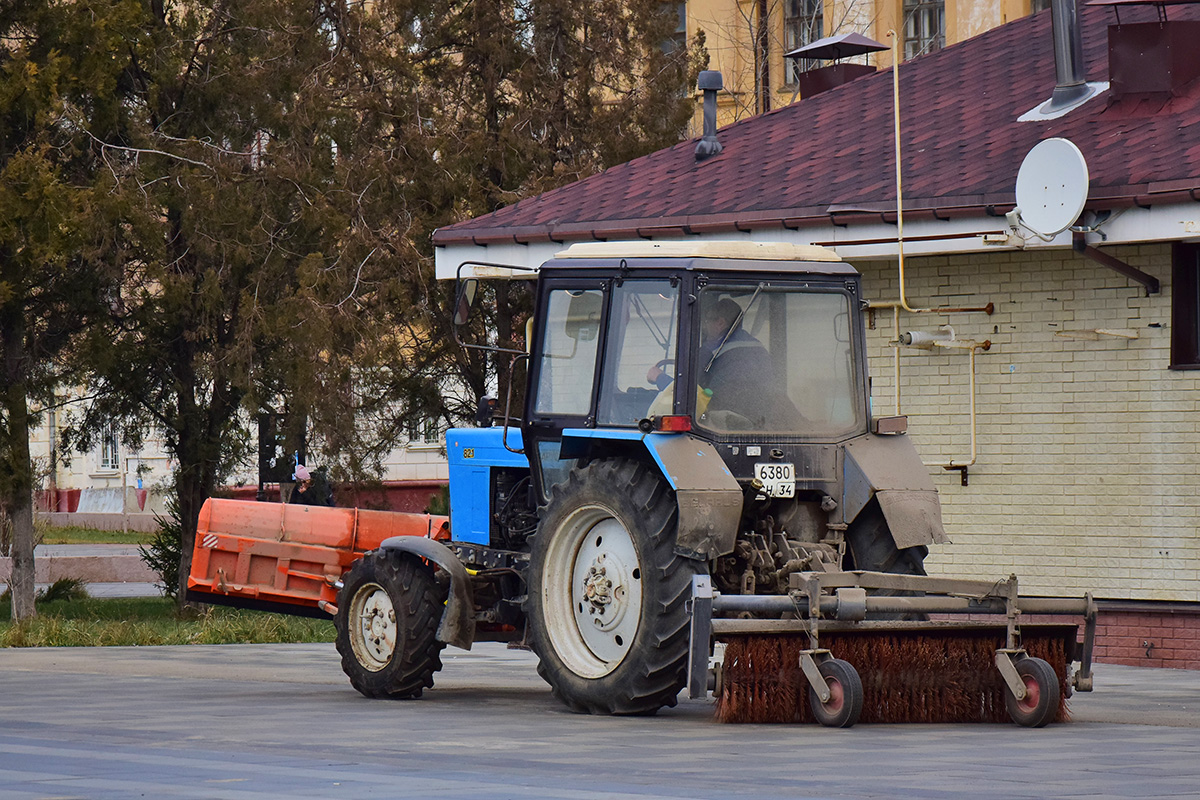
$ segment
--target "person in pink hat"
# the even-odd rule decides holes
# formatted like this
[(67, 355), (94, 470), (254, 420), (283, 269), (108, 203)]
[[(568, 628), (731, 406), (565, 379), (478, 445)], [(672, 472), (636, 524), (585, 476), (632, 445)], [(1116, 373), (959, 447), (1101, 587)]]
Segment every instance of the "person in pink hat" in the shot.
[(331, 498), (323, 496), (316, 486), (314, 488), (312, 475), (305, 465), (299, 463), (295, 470), (294, 477), (296, 484), (290, 496), (289, 503), (323, 506), (332, 505)]

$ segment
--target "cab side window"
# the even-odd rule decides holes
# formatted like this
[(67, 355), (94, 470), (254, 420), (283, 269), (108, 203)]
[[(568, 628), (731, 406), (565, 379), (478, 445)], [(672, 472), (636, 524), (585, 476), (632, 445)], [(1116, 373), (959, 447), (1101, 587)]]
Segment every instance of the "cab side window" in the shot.
[(535, 412), (544, 415), (572, 415), (585, 416), (589, 413), (597, 358), (603, 296), (601, 290), (564, 289), (551, 291), (548, 297), (544, 338), (540, 362)]

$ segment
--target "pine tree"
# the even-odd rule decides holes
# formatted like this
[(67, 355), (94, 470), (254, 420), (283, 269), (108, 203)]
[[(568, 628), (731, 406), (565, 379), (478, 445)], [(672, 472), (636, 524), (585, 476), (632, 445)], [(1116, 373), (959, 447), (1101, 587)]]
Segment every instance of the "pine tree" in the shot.
[(121, 22), (132, 12), (128, 2), (52, 2), (7, 4), (0, 12), (0, 350), (0, 514), (12, 527), (12, 614), (17, 619), (34, 616), (34, 543), (32, 505), (33, 477), (28, 435), (38, 419), (37, 409), (53, 401), (52, 387), (69, 375), (67, 357), (78, 336), (115, 296), (123, 243), (120, 194), (92, 136), (119, 136), (123, 113), (119, 100), (120, 60), (110, 54), (122, 51)]
[(119, 180), (141, 192), (144, 214), (155, 222), (139, 229), (137, 267), (126, 271), (121, 301), (106, 326), (94, 329), (88, 353), (96, 399), (77, 428), (77, 442), (85, 444), (107, 418), (122, 418), (127, 439), (136, 440), (151, 428), (160, 431), (177, 464), (173, 482), (183, 530), (181, 580), (186, 579), (201, 504), (248, 452), (247, 415), (262, 410), (284, 410), (302, 419), (315, 409), (337, 408), (362, 343), (376, 338), (361, 310), (394, 276), (391, 266), (407, 231), (383, 220), (388, 181), (378, 181), (379, 164), (356, 146), (356, 112), (347, 102), (345, 81), (356, 73), (324, 6), (295, 0), (256, 0), (212, 5), (152, 3), (138, 26), (131, 76), (138, 125), (125, 143), (109, 143), (109, 151), (123, 156)]
[[(453, 421), (467, 417), (497, 366), (454, 345), (445, 311), (448, 289), (433, 282), (430, 236), (438, 226), (486, 211), (676, 141), (693, 109), (688, 89), (699, 65), (697, 49), (663, 49), (676, 23), (675, 9), (656, 0), (386, 0), (368, 5), (337, 0), (242, 0), (202, 4), (156, 0), (132, 6), (141, 16), (121, 21), (128, 63), (120, 83), (131, 122), (101, 139), (100, 150), (120, 192), (139, 201), (121, 228), (130, 243), (120, 296), (76, 353), (90, 368), (93, 403), (74, 429), (74, 442), (82, 447), (109, 419), (121, 418), (129, 444), (157, 429), (177, 462), (174, 480), (182, 532), (181, 581), (187, 575), (200, 507), (248, 450), (247, 422), (261, 411), (285, 413), (346, 474), (375, 473), (414, 413)], [(516, 343), (527, 301), (512, 287), (500, 290), (494, 312), (502, 343)], [(447, 385), (466, 387), (465, 395), (447, 397)]]
[[(384, 29), (406, 32), (405, 46), (381, 55), (375, 73), (380, 93), (407, 123), (402, 141), (412, 163), (414, 234), (421, 274), (430, 274), (431, 236), (436, 227), (483, 214), (678, 142), (693, 114), (695, 77), (706, 61), (702, 36), (685, 47), (673, 39), (679, 18), (676, 5), (656, 0), (420, 0), (415, 3), (382, 3), (376, 11), (391, 21)], [(407, 396), (427, 401), (405, 407), (450, 423), (468, 419), (492, 376), (504, 387), (509, 383), (509, 356), (489, 360), (456, 345), (450, 323), (451, 287), (425, 283), (411, 283), (404, 314), (395, 316), (395, 328), (411, 330), (412, 346), (397, 367)], [(494, 287), (491, 300), (474, 321), (474, 339), (519, 349), (531, 294), (522, 283)]]

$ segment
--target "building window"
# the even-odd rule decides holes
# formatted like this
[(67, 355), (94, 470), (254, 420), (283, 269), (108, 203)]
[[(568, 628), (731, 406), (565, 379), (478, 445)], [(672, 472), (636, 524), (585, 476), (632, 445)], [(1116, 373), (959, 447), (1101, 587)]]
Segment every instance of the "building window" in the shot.
[(687, 44), (687, 19), (686, 2), (679, 2), (675, 4), (677, 16), (677, 26), (671, 37), (664, 41), (662, 47), (663, 52), (669, 55), (677, 50), (683, 49), (686, 50)]
[[(784, 0), (784, 54), (822, 39), (824, 34), (823, 0)], [(795, 84), (799, 74), (821, 66), (818, 59), (785, 58), (786, 83)]]
[(120, 466), (119, 445), (117, 433), (115, 427), (109, 426), (102, 433), (100, 437), (100, 452), (98, 468), (102, 471), (118, 471)]
[(904, 12), (905, 60), (941, 49), (945, 46), (945, 13), (944, 0), (904, 0), (903, 8)]
[(1050, 8), (1051, 0), (1031, 0), (1030, 7), (1030, 13), (1035, 14)]
[(1200, 245), (1179, 243), (1173, 248), (1172, 306), (1172, 328), (1170, 368), (1175, 369), (1200, 369)]
[(440, 443), (440, 433), (438, 424), (432, 417), (409, 419), (407, 433), (410, 445), (431, 445)]

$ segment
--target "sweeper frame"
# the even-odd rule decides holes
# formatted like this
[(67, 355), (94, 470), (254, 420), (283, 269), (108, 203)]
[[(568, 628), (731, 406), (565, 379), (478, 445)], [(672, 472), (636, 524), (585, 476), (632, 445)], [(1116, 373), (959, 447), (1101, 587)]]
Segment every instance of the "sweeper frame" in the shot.
[[(878, 657), (880, 638), (901, 633), (907, 638), (926, 637), (933, 645), (935, 659), (962, 660), (967, 671), (994, 672), (965, 689), (960, 679), (953, 689), (966, 712), (989, 720), (997, 691), (1003, 692), (1003, 706), (1014, 723), (1036, 728), (1064, 715), (1059, 694), (1092, 690), (1092, 664), (1097, 608), (1090, 594), (1077, 598), (1019, 596), (1016, 575), (998, 582), (860, 571), (794, 573), (788, 595), (724, 595), (714, 591), (709, 576), (694, 576), (692, 584), (688, 686), (690, 698), (704, 698), (711, 690), (721, 706), (734, 704), (734, 669), (755, 658), (733, 644), (769, 636), (801, 642), (786, 655), (771, 654), (779, 663), (770, 686), (753, 689), (756, 704), (783, 707), (782, 717), (753, 719), (730, 707), (723, 715), (737, 721), (786, 721), (789, 713), (787, 698), (807, 692), (812, 719), (831, 727), (850, 727), (859, 720), (866, 696), (880, 706), (895, 702), (895, 684), (938, 670), (906, 652), (894, 682), (880, 662), (858, 665), (870, 672), (866, 692), (856, 666), (837, 657), (822, 642), (848, 633), (875, 642), (870, 648), (852, 648), (868, 661)], [(1051, 631), (1061, 641), (1059, 672), (1045, 660), (1029, 654), (1022, 642), (1023, 615), (1083, 616), (1083, 642), (1075, 641), (1077, 622)], [(972, 659), (968, 650), (937, 648), (939, 632), (953, 631), (956, 641), (966, 632), (998, 643), (989, 664)], [(728, 642), (723, 659), (709, 666), (714, 641)], [(937, 691), (926, 691), (915, 701), (935, 704), (941, 699)], [(974, 618), (964, 623), (940, 618), (944, 615), (969, 615)], [(922, 718), (937, 722), (936, 710), (931, 709)], [(1003, 626), (981, 618), (1003, 616)]]

